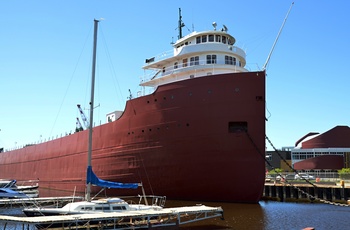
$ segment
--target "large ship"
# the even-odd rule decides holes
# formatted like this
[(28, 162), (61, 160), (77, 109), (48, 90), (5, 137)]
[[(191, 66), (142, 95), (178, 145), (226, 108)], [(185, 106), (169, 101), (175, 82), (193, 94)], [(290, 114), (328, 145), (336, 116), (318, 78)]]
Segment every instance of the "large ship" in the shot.
[[(248, 71), (246, 67), (245, 51), (235, 45), (235, 38), (229, 34), (226, 26), (219, 30), (214, 22), (212, 30), (191, 33), (183, 37), (181, 30), (183, 23), (180, 14), (179, 25), (179, 38), (173, 45), (173, 53), (166, 53), (146, 59), (143, 69), (148, 72), (139, 84), (145, 88), (152, 89), (148, 95), (145, 90), (137, 97), (129, 99), (126, 103), (125, 110), (119, 115), (115, 113), (108, 114), (108, 123), (93, 127), (92, 157), (91, 161), (96, 174), (101, 179), (126, 183), (133, 182), (141, 182), (147, 193), (165, 195), (169, 199), (255, 203), (261, 198), (264, 186), (265, 170), (265, 71)], [(0, 152), (0, 170), (2, 178), (13, 178), (19, 180), (28, 180), (37, 177), (40, 181), (40, 196), (60, 196), (86, 193), (86, 172), (88, 144), (88, 129), (60, 138), (10, 151)], [(109, 196), (134, 195), (137, 191), (129, 189), (111, 189), (104, 192)], [(98, 188), (93, 188), (92, 192), (98, 193)]]

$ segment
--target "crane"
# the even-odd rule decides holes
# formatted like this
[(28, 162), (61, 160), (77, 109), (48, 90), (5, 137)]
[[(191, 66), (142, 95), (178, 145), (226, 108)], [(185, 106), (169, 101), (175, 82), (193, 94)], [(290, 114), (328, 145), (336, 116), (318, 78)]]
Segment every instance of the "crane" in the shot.
[[(77, 106), (79, 110), (81, 117), (84, 123), (86, 129), (87, 129), (91, 126), (90, 125), (82, 109), (81, 108), (80, 104), (77, 105)], [(80, 122), (78, 119), (79, 123), (80, 123)]]
[(76, 126), (76, 131), (75, 129), (76, 132), (83, 131), (83, 128), (81, 123), (78, 117), (75, 119), (77, 119)]

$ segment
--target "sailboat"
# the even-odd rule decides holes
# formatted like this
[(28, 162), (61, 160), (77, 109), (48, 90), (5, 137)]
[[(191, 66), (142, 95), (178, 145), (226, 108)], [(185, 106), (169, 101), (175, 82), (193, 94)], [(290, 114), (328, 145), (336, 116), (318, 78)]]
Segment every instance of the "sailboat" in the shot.
[[(62, 207), (58, 208), (46, 208), (40, 207), (23, 209), (23, 211), (27, 217), (53, 216), (64, 215), (76, 215), (110, 213), (110, 214), (115, 213), (122, 214), (117, 217), (121, 220), (129, 218), (131, 223), (136, 220), (139, 227), (137, 228), (149, 226), (151, 219), (157, 219), (157, 224), (161, 224), (165, 219), (169, 220), (170, 219), (169, 215), (170, 213), (178, 215), (176, 218), (180, 219), (180, 215), (183, 215), (187, 217), (192, 214), (195, 215), (195, 221), (205, 219), (222, 216), (223, 212), (222, 207), (213, 208), (202, 205), (198, 206), (177, 208), (171, 209), (172, 208), (165, 209), (164, 206), (166, 197), (152, 196), (152, 201), (149, 205), (147, 199), (143, 189), (143, 196), (139, 196), (139, 204), (131, 204), (120, 198), (108, 198), (95, 200), (91, 199), (91, 186), (94, 185), (104, 188), (114, 188), (135, 189), (143, 185), (139, 183), (122, 183), (107, 181), (98, 178), (92, 169), (91, 161), (92, 151), (92, 134), (93, 130), (92, 126), (93, 122), (94, 96), (95, 73), (96, 59), (97, 33), (99, 20), (94, 19), (94, 36), (93, 49), (92, 72), (91, 92), (90, 111), (89, 142), (88, 140), (88, 158), (86, 184), (87, 184), (86, 195), (85, 201), (73, 202), (69, 203)], [(82, 225), (86, 223), (86, 219), (88, 219), (89, 224), (100, 224), (100, 221), (84, 217), (81, 221), (74, 220), (76, 224)], [(50, 228), (60, 226), (62, 226), (62, 223), (49, 224), (45, 223), (36, 226), (39, 228)], [(135, 213), (145, 221), (140, 222), (140, 219), (134, 219)], [(198, 218), (197, 214), (200, 213), (204, 213), (203, 217)], [(71, 225), (71, 223), (64, 222), (63, 225)], [(162, 217), (165, 213), (168, 216), (164, 218)], [(144, 200), (145, 204), (141, 203), (142, 199)], [(66, 219), (62, 219), (62, 221), (66, 221)]]

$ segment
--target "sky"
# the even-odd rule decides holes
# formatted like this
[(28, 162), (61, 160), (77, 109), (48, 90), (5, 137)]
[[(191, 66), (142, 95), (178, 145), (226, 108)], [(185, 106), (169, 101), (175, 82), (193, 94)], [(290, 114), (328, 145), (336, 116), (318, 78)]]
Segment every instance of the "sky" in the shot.
[[(99, 24), (94, 120), (96, 124), (105, 123), (107, 113), (117, 110), (123, 110), (130, 90), (134, 97), (140, 89), (139, 82), (144, 73), (142, 67), (146, 58), (152, 57), (162, 52), (172, 50), (170, 43), (177, 38), (178, 11), (181, 7), (183, 21), (186, 25), (183, 30), (184, 36), (192, 31), (211, 30), (214, 20), (219, 26), (226, 25), (229, 33), (236, 38), (236, 44), (247, 52), (247, 68), (257, 70), (263, 67), (292, 2), (284, 0), (244, 0), (200, 1), (196, 0), (158, 1), (77, 0), (73, 1), (62, 0), (40, 1), (0, 0), (0, 24), (1, 28), (0, 47), (0, 148), (10, 149), (60, 136), (74, 131), (79, 113), (76, 105), (80, 103), (87, 115), (90, 98), (90, 90), (93, 26), (93, 20), (103, 18)], [(350, 59), (350, 20), (348, 16), (350, 1), (295, 0), (267, 67), (266, 88), (266, 134), (276, 148), (293, 146), (297, 140), (309, 132), (324, 132), (338, 125), (350, 125), (350, 106), (349, 99), (350, 73), (347, 69)], [(266, 149), (273, 149), (267, 141)]]

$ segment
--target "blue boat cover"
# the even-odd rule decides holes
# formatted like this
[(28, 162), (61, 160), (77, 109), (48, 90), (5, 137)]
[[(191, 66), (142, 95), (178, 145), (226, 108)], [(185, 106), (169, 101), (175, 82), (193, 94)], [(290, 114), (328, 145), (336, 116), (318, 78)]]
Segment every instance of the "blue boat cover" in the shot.
[(87, 171), (87, 178), (86, 182), (87, 184), (90, 183), (94, 185), (106, 188), (115, 188), (130, 189), (134, 189), (138, 188), (138, 183), (123, 183), (106, 181), (98, 178), (94, 173), (91, 166), (88, 166)]

